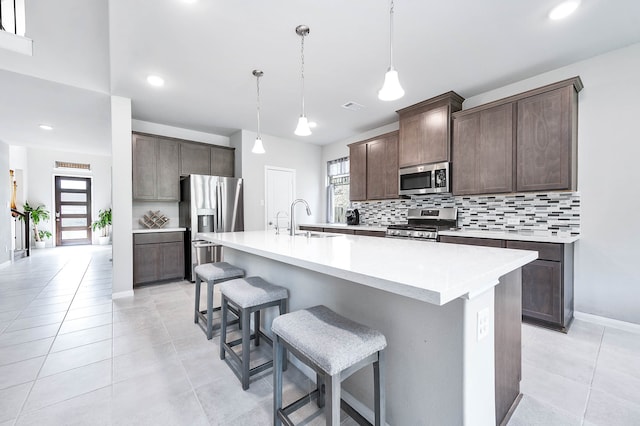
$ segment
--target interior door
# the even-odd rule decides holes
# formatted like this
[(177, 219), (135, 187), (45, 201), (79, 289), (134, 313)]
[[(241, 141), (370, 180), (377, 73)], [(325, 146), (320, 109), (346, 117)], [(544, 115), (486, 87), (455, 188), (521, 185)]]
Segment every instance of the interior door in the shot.
[(290, 206), (294, 199), (295, 189), (295, 170), (273, 167), (269, 166), (265, 166), (265, 196), (266, 200), (265, 207), (265, 229), (274, 229), (276, 224), (276, 216), (279, 216), (279, 226), (281, 230), (286, 230), (290, 223)]
[(91, 178), (55, 176), (56, 232), (56, 246), (88, 244), (92, 244), (92, 233), (90, 225), (92, 221), (91, 212)]

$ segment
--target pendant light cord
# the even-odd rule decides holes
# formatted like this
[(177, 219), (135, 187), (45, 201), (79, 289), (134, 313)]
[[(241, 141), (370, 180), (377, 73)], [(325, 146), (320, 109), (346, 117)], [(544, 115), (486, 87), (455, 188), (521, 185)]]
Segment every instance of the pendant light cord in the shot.
[(304, 95), (305, 89), (304, 68), (304, 41), (305, 37), (304, 33), (301, 37), (301, 75), (302, 97), (302, 116), (305, 116), (305, 104)]
[(261, 140), (260, 129), (260, 86), (259, 84), (260, 76), (256, 76), (257, 94), (257, 138)]
[(390, 37), (389, 54), (390, 58), (389, 65), (389, 70), (390, 70), (394, 69), (393, 64), (393, 49), (394, 27), (394, 21), (393, 17), (394, 13), (394, 0), (391, 0), (390, 7)]

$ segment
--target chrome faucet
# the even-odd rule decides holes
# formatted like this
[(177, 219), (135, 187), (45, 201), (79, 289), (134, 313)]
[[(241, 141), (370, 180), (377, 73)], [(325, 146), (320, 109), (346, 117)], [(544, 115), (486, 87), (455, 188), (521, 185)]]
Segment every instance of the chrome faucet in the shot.
[(287, 214), (287, 213), (283, 211), (278, 211), (276, 215), (276, 221), (275, 225), (276, 235), (279, 235), (279, 217), (282, 213), (286, 218)]
[(297, 199), (292, 202), (291, 206), (290, 221), (290, 235), (293, 236), (295, 235), (295, 221), (294, 208), (297, 203), (303, 203), (306, 207), (306, 211), (308, 216), (311, 216), (312, 213), (308, 204), (304, 199)]

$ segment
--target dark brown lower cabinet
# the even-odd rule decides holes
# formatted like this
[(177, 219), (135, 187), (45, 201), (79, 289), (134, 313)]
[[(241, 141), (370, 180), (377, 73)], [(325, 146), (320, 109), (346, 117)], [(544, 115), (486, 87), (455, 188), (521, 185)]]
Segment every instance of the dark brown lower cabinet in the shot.
[(364, 229), (362, 230), (357, 229), (325, 228), (313, 226), (302, 225), (298, 228), (303, 231), (321, 232), (336, 233), (367, 236), (383, 237), (387, 236), (385, 231), (369, 230)]
[(155, 233), (134, 234), (133, 260), (134, 280), (134, 287), (138, 285), (179, 278), (184, 278), (184, 232), (159, 232)]

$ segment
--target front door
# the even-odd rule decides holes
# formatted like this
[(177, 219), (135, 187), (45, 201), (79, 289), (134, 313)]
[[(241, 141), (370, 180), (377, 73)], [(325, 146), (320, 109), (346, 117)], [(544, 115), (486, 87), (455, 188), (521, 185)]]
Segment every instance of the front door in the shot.
[(56, 223), (56, 246), (87, 244), (91, 244), (92, 240), (91, 224), (92, 220), (91, 215), (91, 178), (85, 178), (77, 177), (55, 176), (55, 185)]
[(265, 166), (265, 196), (266, 200), (265, 207), (265, 229), (272, 229), (276, 227), (276, 218), (280, 229), (285, 233), (285, 229), (290, 226), (290, 205), (294, 201), (295, 191), (295, 170), (269, 166)]

